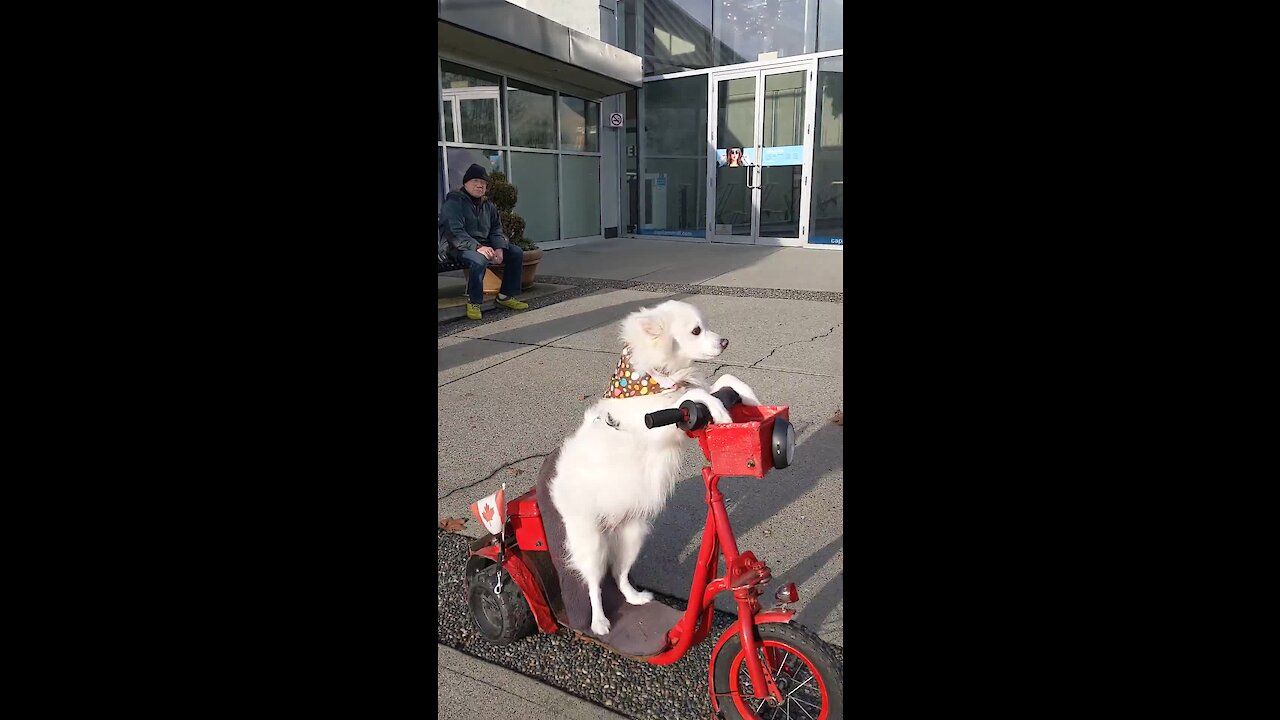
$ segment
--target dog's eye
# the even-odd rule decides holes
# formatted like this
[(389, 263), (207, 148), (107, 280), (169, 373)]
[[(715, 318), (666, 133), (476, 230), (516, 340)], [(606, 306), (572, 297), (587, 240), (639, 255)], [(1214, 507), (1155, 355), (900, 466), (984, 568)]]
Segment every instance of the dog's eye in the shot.
[(692, 334), (696, 336), (700, 334), (701, 333), (701, 329), (700, 327), (696, 327), (692, 329)]

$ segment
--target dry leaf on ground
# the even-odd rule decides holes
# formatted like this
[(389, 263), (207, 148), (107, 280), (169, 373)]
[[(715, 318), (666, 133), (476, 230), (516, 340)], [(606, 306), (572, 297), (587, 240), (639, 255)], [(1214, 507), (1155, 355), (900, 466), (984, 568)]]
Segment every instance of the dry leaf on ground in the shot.
[(443, 529), (447, 532), (453, 533), (460, 532), (464, 527), (466, 522), (466, 518), (444, 518), (439, 521), (439, 528)]
[(834, 424), (842, 426), (843, 424), (843, 414), (841, 410), (837, 410), (831, 418), (830, 421)]
[(514, 476), (521, 474), (525, 471), (519, 468), (512, 468), (510, 469), (510, 473), (513, 477)]

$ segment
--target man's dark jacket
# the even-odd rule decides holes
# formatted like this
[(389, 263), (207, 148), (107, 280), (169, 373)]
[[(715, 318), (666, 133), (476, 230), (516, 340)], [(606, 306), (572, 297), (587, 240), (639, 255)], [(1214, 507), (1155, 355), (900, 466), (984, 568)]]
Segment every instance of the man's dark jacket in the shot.
[(478, 203), (463, 191), (454, 190), (448, 194), (440, 210), (439, 229), (438, 262), (457, 261), (463, 252), (476, 249), (482, 244), (497, 249), (506, 249), (510, 247), (510, 243), (503, 233), (496, 207), (491, 201), (485, 200)]

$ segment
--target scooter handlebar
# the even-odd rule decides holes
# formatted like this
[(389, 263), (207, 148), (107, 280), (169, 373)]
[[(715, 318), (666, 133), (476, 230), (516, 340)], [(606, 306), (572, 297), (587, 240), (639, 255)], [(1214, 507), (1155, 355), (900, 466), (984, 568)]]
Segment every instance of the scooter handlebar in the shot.
[(645, 419), (646, 427), (650, 429), (656, 427), (674, 424), (684, 420), (684, 412), (679, 408), (673, 408), (656, 411), (646, 414)]
[[(675, 424), (683, 431), (694, 431), (706, 426), (711, 420), (711, 415), (705, 404), (687, 399), (677, 408), (665, 409), (646, 414), (645, 419), (646, 427), (651, 429), (657, 427)], [(741, 402), (739, 394), (729, 386), (716, 391), (712, 395), (721, 401), (727, 410)]]

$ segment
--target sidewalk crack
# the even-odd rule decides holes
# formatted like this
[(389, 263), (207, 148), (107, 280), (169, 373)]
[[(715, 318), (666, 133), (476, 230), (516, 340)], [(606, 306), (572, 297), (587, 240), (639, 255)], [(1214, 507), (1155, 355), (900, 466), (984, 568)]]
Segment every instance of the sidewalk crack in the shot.
[(780, 349), (787, 346), (797, 344), (816, 341), (818, 339), (829, 336), (836, 328), (840, 327), (843, 323), (839, 323), (824, 333), (807, 340), (800, 340), (782, 344), (774, 348), (768, 355), (752, 364), (748, 367), (754, 368), (769, 358)]
[(445, 499), (459, 491), (470, 488), (491, 479), (501, 471), (518, 463), (535, 458), (546, 458), (551, 453), (542, 453), (533, 455), (515, 460), (501, 466), (493, 471), (486, 477), (469, 484), (457, 488), (442, 496), (438, 496), (438, 501)]

